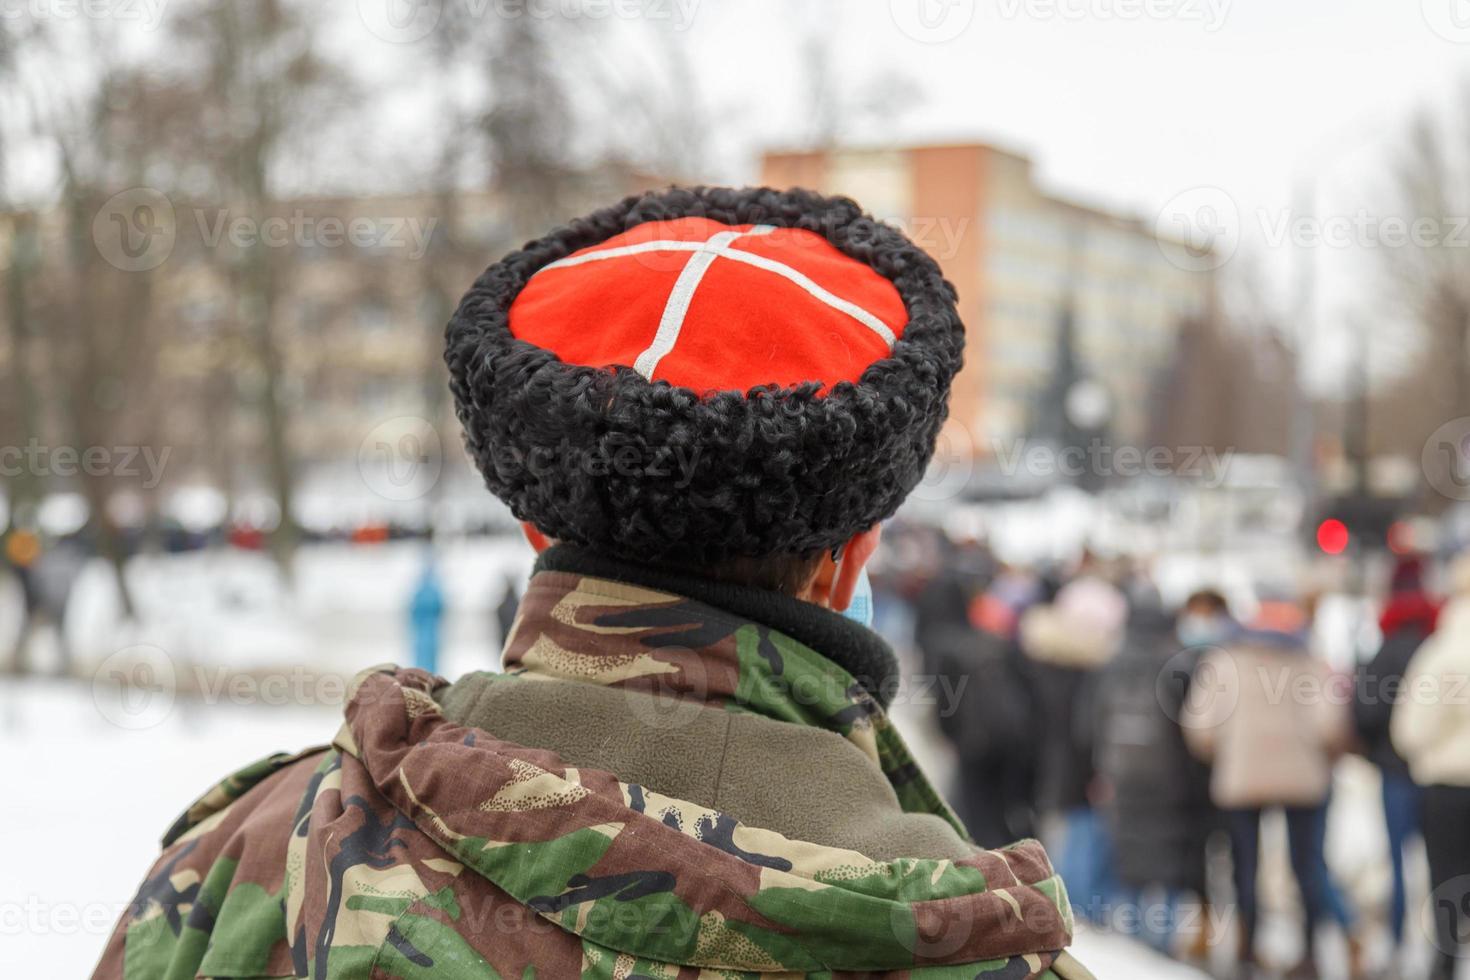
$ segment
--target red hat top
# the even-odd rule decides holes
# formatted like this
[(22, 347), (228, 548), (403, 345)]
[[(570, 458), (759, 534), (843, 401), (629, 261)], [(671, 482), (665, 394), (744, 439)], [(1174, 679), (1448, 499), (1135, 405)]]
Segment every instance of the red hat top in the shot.
[(908, 319), (896, 286), (870, 266), (842, 253), (815, 231), (762, 224), (727, 224), (701, 216), (645, 223), (542, 267), (519, 293), (508, 314), (512, 336), (554, 353), (567, 364), (632, 367), (643, 378), (700, 390), (744, 390), (763, 385), (789, 386), (819, 380), (825, 389), (840, 381), (856, 382), (873, 362), (889, 356)]

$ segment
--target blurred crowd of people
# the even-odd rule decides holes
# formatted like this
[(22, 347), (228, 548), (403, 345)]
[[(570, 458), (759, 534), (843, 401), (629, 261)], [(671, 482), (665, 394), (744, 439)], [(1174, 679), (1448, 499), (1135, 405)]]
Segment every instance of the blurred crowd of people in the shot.
[[(1327, 975), (1316, 938), (1334, 925), (1344, 940), (1337, 963), (1352, 976), (1413, 976), (1423, 972), (1424, 940), (1433, 946), (1430, 976), (1447, 980), (1470, 949), (1470, 558), (1448, 568), (1443, 601), (1430, 588), (1431, 568), (1423, 557), (1400, 556), (1383, 587), (1380, 648), (1366, 651), (1354, 671), (1336, 670), (1312, 649), (1313, 597), (1261, 595), (1243, 616), (1215, 589), (1201, 587), (1175, 608), (1167, 608), (1143, 567), (1086, 554), (1066, 568), (1025, 568), (998, 562), (979, 543), (956, 543), (935, 535), (928, 559), (875, 575), (881, 630), (910, 632), (923, 670), (964, 694), (940, 711), (939, 727), (953, 748), (959, 769), (951, 797), (978, 843), (993, 847), (1032, 835), (1045, 841), (1080, 918), (1135, 935), (1166, 954), (1250, 978), (1273, 965), (1291, 978)], [(1371, 969), (1363, 952), (1369, 929), (1326, 861), (1327, 816), (1337, 762), (1345, 753), (1358, 753), (1379, 769), (1391, 881), (1382, 948)], [(1264, 816), (1280, 812), (1300, 910), (1298, 955), (1260, 953), (1257, 888)], [(1404, 857), (1423, 838), (1432, 892), (1411, 902)]]

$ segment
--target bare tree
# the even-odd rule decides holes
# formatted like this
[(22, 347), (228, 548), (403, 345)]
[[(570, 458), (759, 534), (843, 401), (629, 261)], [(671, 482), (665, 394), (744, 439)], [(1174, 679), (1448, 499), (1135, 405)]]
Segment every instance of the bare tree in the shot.
[[(34, 281), (40, 265), (39, 229), (35, 212), (24, 210), (10, 194), (8, 178), (12, 147), (23, 135), (16, 122), (29, 119), (30, 106), (20, 90), (19, 61), (22, 46), (39, 44), (39, 24), (0, 18), (0, 213), (8, 216), (0, 243), (0, 276), (3, 280), (3, 307), (7, 328), (4, 334), (6, 381), (0, 417), (4, 419), (0, 440), (18, 446), (40, 436), (42, 409), (34, 374), (36, 325), (33, 318)], [(13, 525), (39, 501), (41, 491), (39, 476), (22, 467), (19, 473), (7, 479), (8, 523)]]
[(1297, 387), (1296, 356), (1271, 322), (1230, 320), (1215, 312), (1182, 321), (1172, 360), (1159, 376), (1153, 394), (1155, 428), (1148, 436), (1156, 445), (1195, 446), (1252, 453), (1286, 455), (1291, 448), (1290, 411)]
[[(597, 118), (612, 121), (600, 128), (605, 144), (597, 149), (606, 159), (619, 161), (626, 170), (646, 172), (661, 181), (695, 181), (707, 179), (711, 169), (711, 121), (729, 115), (711, 103), (700, 82), (690, 37), (667, 30), (665, 25), (642, 23), (624, 29), (639, 32), (625, 45), (598, 43), (600, 36), (585, 37), (579, 63), (584, 66), (589, 82), (581, 93)], [(628, 56), (636, 41), (642, 48), (637, 59)]]
[[(244, 4), (221, 0), (201, 0), (172, 8), (167, 35), (191, 73), (180, 81), (191, 86), (187, 124), (193, 130), (195, 159), (210, 173), (218, 199), (227, 202), (231, 218), (244, 218), (260, 229), (282, 191), (282, 167), (295, 143), (338, 106), (347, 86), (344, 76), (317, 52), (317, 10), (298, 3), (270, 0)], [(289, 289), (290, 255), (255, 235), (236, 248), (214, 247), (207, 250), (231, 286), (235, 309), (230, 319), (252, 361), (259, 389), (253, 393), (261, 426), (265, 472), (281, 518), (271, 537), (271, 551), (288, 577), (299, 535), (293, 511), (296, 468), (289, 423), (293, 408), (283, 365), (279, 302)]]
[[(1385, 248), (1379, 250), (1399, 297), (1421, 329), (1422, 353), (1419, 377), (1429, 380), (1429, 397), (1451, 414), (1470, 414), (1470, 252), (1445, 234), (1407, 248)], [(1453, 216), (1466, 214), (1470, 201), (1464, 190), (1470, 177), (1470, 127), (1456, 127), (1425, 112), (1415, 120), (1393, 173), (1398, 200), (1406, 217), (1415, 220), (1426, 219), (1449, 231)], [(1470, 89), (1466, 90), (1460, 106), (1470, 114)]]
[[(162, 337), (154, 300), (155, 276), (150, 270), (130, 268), (105, 253), (96, 229), (118, 191), (139, 186), (159, 161), (158, 115), (141, 109), (150, 102), (151, 76), (127, 67), (95, 25), (87, 24), (64, 40), (38, 33), (31, 37), (31, 53), (43, 52), (32, 68), (84, 52), (93, 73), (67, 88), (31, 71), (17, 83), (36, 137), (48, 145), (57, 163), (59, 250), (47, 251), (37, 244), (44, 230), (37, 215), (17, 220), (20, 261), (10, 267), (8, 309), (14, 346), (12, 362), (26, 378), (40, 377), (49, 401), (56, 407), (54, 429), (60, 444), (80, 460), (75, 481), (85, 499), (97, 551), (113, 568), (125, 617), (135, 616), (133, 600), (123, 570), (127, 551), (109, 505), (125, 474), (110, 464), (125, 446), (156, 446), (162, 391), (153, 381), (154, 358)], [(21, 393), (22, 405), (29, 405), (26, 427), (39, 439), (47, 425), (36, 394)]]
[(474, 84), (443, 100), (444, 113), (453, 125), (446, 130), (434, 179), (436, 193), (442, 193), (445, 176), (458, 172), (467, 155), (478, 155), (487, 165), (478, 176), (495, 195), (508, 223), (508, 241), (520, 241), (576, 214), (595, 167), (579, 159), (576, 149), (578, 126), (577, 101), (583, 96), (555, 66), (566, 59), (564, 45), (580, 42), (566, 24), (525, 13), (495, 17), (468, 5), (447, 5), (436, 35), (439, 69), (447, 77), (471, 78)]
[(1456, 237), (1457, 217), (1470, 214), (1470, 121), (1470, 85), (1460, 92), (1457, 115), (1446, 117), (1424, 111), (1414, 120), (1398, 151), (1391, 173), (1395, 211), (1412, 225), (1438, 228), (1441, 232), (1403, 246), (1376, 249), (1394, 304), (1391, 315), (1409, 321), (1410, 370), (1400, 379), (1389, 383), (1374, 401), (1373, 410), (1379, 417), (1375, 449), (1417, 456), (1430, 432), (1449, 419), (1470, 414), (1470, 253)]
[(841, 40), (832, 31), (832, 16), (830, 10), (813, 22), (801, 38), (799, 55), (803, 81), (803, 117), (806, 121), (806, 131), (799, 136), (810, 148), (825, 149), (835, 146), (842, 134), (851, 134), (867, 127), (879, 128), (894, 121), (908, 105), (921, 99), (921, 90), (910, 76), (888, 69), (865, 75), (859, 80), (844, 79), (835, 54)]

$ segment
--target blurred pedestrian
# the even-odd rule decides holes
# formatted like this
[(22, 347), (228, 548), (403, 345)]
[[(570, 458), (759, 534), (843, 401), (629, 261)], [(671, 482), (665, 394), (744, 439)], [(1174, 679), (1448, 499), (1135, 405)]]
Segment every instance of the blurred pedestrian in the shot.
[(1321, 817), (1316, 824), (1316, 832), (1319, 839), (1313, 848), (1317, 856), (1318, 872), (1323, 888), (1324, 910), (1328, 918), (1337, 923), (1345, 938), (1348, 958), (1349, 976), (1355, 978), (1362, 976), (1363, 945), (1358, 930), (1359, 925), (1356, 911), (1347, 893), (1339, 883), (1326, 860), (1327, 819), (1332, 800), (1332, 788), (1329, 783), (1328, 797), (1320, 805)]
[[(1327, 918), (1337, 923), (1346, 940), (1348, 958), (1349, 976), (1355, 978), (1361, 975), (1363, 948), (1358, 932), (1357, 913), (1346, 891), (1341, 887), (1326, 860), (1327, 819), (1332, 799), (1332, 785), (1329, 780), (1327, 795), (1320, 805), (1321, 814), (1315, 825), (1318, 839), (1312, 849), (1316, 855), (1317, 873), (1322, 885), (1323, 910)], [(1288, 634), (1308, 645), (1313, 634), (1313, 621), (1321, 599), (1320, 593), (1303, 595), (1300, 602), (1280, 595), (1264, 596), (1251, 627), (1258, 630), (1274, 630)], [(1346, 731), (1344, 748), (1351, 743), (1351, 725)]]
[(410, 603), (410, 629), (414, 665), (430, 673), (437, 673), (441, 638), (441, 627), (444, 610), (444, 599), (434, 559), (430, 554), (425, 563)]
[(7, 567), (12, 570), (19, 594), (18, 625), (15, 631), (15, 649), (11, 653), (9, 667), (16, 673), (24, 673), (27, 668), (25, 655), (41, 604), (36, 582), (34, 568), (43, 551), (39, 535), (24, 528), (13, 528), (3, 537), (3, 546), (0, 550), (0, 573)]
[[(1181, 656), (1175, 637), (1176, 622), (1158, 603), (1145, 600), (1133, 605), (1122, 650), (1101, 672), (1097, 702), (1097, 763), (1112, 847), (1114, 870), (1130, 905), (1137, 907), (1142, 934), (1158, 951), (1170, 952), (1183, 898), (1193, 896), (1202, 903), (1205, 897), (1206, 841), (1219, 822), (1209, 796), (1209, 769), (1190, 754), (1178, 723), (1200, 648), (1187, 648)], [(1195, 615), (1213, 595), (1190, 599), (1184, 615)]]
[(1190, 595), (1180, 609), (1175, 626), (1175, 638), (1182, 647), (1194, 655), (1188, 659), (1194, 663), (1212, 648), (1223, 646), (1233, 641), (1240, 631), (1240, 626), (1230, 611), (1229, 604), (1223, 594), (1213, 589), (1201, 589)]
[(1373, 658), (1358, 665), (1355, 676), (1353, 712), (1355, 727), (1364, 755), (1380, 769), (1382, 805), (1387, 833), (1391, 869), (1390, 932), (1396, 950), (1402, 942), (1407, 901), (1404, 868), (1405, 847), (1411, 838), (1420, 833), (1422, 794), (1410, 775), (1408, 763), (1393, 746), (1389, 730), (1395, 695), (1402, 689), (1403, 677), (1412, 657), (1435, 629), (1439, 613), (1439, 603), (1425, 590), (1423, 560), (1415, 556), (1400, 559), (1392, 570), (1389, 596), (1380, 618), (1381, 644)]
[(1470, 692), (1470, 557), (1462, 555), (1451, 570), (1451, 594), (1438, 620), (1436, 629), (1412, 657), (1390, 718), (1392, 745), (1408, 763), (1413, 780), (1423, 788), (1422, 823), (1430, 873), (1437, 954), (1433, 975), (1436, 980), (1452, 978), (1458, 957), (1470, 955)]
[(972, 606), (971, 619), (980, 628), (1000, 637), (1015, 640), (1021, 614), (1042, 599), (1042, 586), (1036, 575), (1027, 569), (1011, 565), (1002, 565), (985, 591)]
[(1284, 810), (1288, 831), (1290, 862), (1302, 900), (1302, 958), (1288, 973), (1294, 977), (1316, 977), (1315, 927), (1329, 911), (1324, 857), (1325, 809), (1335, 759), (1347, 743), (1348, 713), (1330, 697), (1331, 667), (1307, 651), (1302, 631), (1242, 630), (1200, 659), (1181, 718), (1188, 744), (1198, 757), (1212, 765), (1211, 798), (1225, 812), (1231, 838), (1235, 889), (1241, 924), (1237, 961), (1244, 966), (1254, 965), (1258, 909), (1256, 889), (1261, 818), (1266, 809)]
[(979, 629), (971, 621), (977, 583), (963, 568), (952, 565), (941, 569), (921, 594), (915, 637), (925, 663), (941, 681), (936, 690), (954, 692), (954, 703), (941, 702), (938, 725), (953, 748), (958, 762), (954, 798), (955, 808), (976, 842), (985, 847), (1000, 847), (1033, 834), (1030, 812), (1030, 711), (1028, 690), (1010, 651), (1012, 637)]
[(1103, 576), (1095, 559), (1085, 556), (1076, 576), (1061, 588), (1051, 603), (1034, 607), (1021, 618), (1020, 633), (1033, 699), (1033, 731), (1037, 746), (1037, 809), (1060, 823), (1060, 849), (1056, 865), (1075, 907), (1092, 920), (1101, 922), (1117, 888), (1110, 869), (1108, 839), (1090, 796), (1095, 773), (1091, 700), (1095, 695), (1094, 676), (1118, 651), (1127, 615), (1127, 604), (1121, 592)]

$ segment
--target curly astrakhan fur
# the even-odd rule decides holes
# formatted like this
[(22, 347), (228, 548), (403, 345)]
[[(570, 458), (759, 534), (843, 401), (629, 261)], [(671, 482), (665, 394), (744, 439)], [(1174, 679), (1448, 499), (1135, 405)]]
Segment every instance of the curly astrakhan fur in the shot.
[[(470, 288), (447, 327), (446, 361), (466, 444), (490, 488), (520, 518), (553, 537), (639, 560), (711, 563), (735, 556), (810, 555), (830, 549), (893, 513), (924, 474), (946, 413), (950, 381), (961, 366), (963, 335), (952, 288), (932, 259), (897, 230), (873, 219), (849, 199), (796, 190), (701, 188), (677, 188), (633, 197), (562, 226), (489, 267)], [(762, 223), (811, 230), (895, 283), (910, 318), (890, 356), (870, 365), (857, 382), (756, 387), (746, 391), (697, 391), (643, 378), (628, 367), (579, 367), (510, 334), (508, 313), (518, 293), (537, 269), (645, 222), (699, 216), (730, 224)]]

